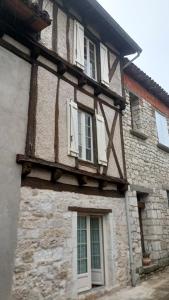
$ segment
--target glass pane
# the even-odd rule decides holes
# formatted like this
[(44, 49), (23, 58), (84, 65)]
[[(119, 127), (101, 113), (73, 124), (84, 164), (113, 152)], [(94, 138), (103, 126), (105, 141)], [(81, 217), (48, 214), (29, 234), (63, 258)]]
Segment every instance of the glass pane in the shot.
[(87, 73), (87, 40), (88, 39), (84, 38), (84, 71), (86, 75)]
[(92, 216), (90, 221), (91, 235), (91, 261), (92, 269), (101, 269), (101, 265), (100, 250), (100, 231), (99, 222), (99, 218), (93, 217), (92, 219)]
[(78, 111), (78, 133), (79, 147), (79, 157), (82, 158), (82, 115), (81, 111)]
[(96, 60), (96, 54), (95, 45), (93, 43), (89, 42), (89, 46), (90, 60), (90, 74), (91, 78), (96, 79), (96, 68), (95, 64)]
[(86, 142), (86, 159), (90, 161), (92, 160), (92, 116), (90, 114), (86, 113), (85, 116), (85, 126)]
[(87, 272), (87, 220), (85, 216), (78, 216), (77, 219), (77, 270), (78, 274), (88, 273)]

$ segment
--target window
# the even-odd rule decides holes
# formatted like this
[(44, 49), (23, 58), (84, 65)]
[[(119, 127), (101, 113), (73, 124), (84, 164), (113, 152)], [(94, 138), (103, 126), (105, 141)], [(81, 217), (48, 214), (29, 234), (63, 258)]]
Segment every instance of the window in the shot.
[(100, 57), (97, 57), (96, 44), (93, 43), (89, 38), (85, 36), (85, 31), (83, 25), (78, 22), (79, 21), (74, 20), (74, 48), (73, 63), (79, 68), (85, 72), (85, 74), (94, 80), (98, 80), (97, 71), (97, 64), (98, 58), (100, 61), (100, 75), (101, 83), (105, 86), (109, 87), (109, 76), (108, 57), (108, 50), (106, 46), (101, 43), (100, 44)]
[(107, 150), (106, 131), (104, 117), (99, 114), (95, 114), (95, 118), (92, 114), (86, 112), (79, 109), (77, 103), (72, 100), (68, 100), (67, 105), (67, 116), (68, 138), (68, 155), (79, 158), (86, 161), (90, 162), (94, 162), (96, 158), (94, 157), (94, 153), (93, 148), (94, 150), (93, 127), (93, 120), (95, 119), (96, 130), (97, 142), (97, 146), (95, 143), (95, 147), (97, 147), (97, 156), (98, 164), (103, 166), (107, 166)]
[(142, 131), (142, 114), (141, 103), (141, 99), (139, 99), (139, 97), (131, 93), (130, 94), (130, 101), (131, 117), (132, 125), (132, 129), (136, 131)]
[(79, 151), (79, 158), (89, 161), (93, 161), (93, 136), (92, 119), (92, 115), (88, 113), (81, 110), (78, 110), (78, 133)]
[(97, 286), (104, 285), (103, 254), (103, 239), (102, 216), (92, 216), (78, 215), (77, 220), (77, 266), (78, 282), (78, 286), (79, 292), (87, 290), (92, 288), (92, 286)]
[(97, 76), (96, 59), (96, 47), (94, 43), (85, 36), (84, 39), (84, 70), (85, 74), (89, 76), (91, 78), (95, 80), (97, 80)]
[(161, 114), (160, 113), (156, 111), (155, 113), (156, 119), (157, 130), (159, 143), (168, 147), (169, 147), (169, 131), (166, 117)]

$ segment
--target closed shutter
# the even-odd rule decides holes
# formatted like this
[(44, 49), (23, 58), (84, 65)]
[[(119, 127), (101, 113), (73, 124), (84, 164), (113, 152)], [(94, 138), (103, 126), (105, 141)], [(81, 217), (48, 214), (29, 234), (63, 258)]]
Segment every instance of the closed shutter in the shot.
[(108, 52), (107, 47), (102, 44), (101, 42), (100, 45), (100, 53), (101, 69), (101, 83), (102, 83), (107, 86), (109, 87), (109, 77), (108, 60)]
[(72, 156), (77, 157), (78, 155), (78, 109), (77, 105), (74, 101), (70, 100), (72, 101), (68, 101), (68, 154)]
[(159, 143), (160, 143), (168, 147), (169, 147), (169, 133), (167, 121), (166, 117), (157, 112), (155, 113), (156, 117), (156, 122), (158, 135)]
[(75, 65), (83, 70), (84, 70), (84, 28), (79, 22), (75, 21), (74, 22), (74, 63)]
[(100, 115), (97, 114), (96, 117), (97, 133), (97, 137), (98, 155), (98, 162), (100, 165), (107, 166), (107, 155), (106, 138), (105, 125), (104, 118)]

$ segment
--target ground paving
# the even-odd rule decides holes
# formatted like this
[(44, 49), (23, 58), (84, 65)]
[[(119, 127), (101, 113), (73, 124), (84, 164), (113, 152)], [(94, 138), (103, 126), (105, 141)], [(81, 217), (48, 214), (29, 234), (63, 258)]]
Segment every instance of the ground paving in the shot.
[(155, 274), (151, 276), (148, 280), (144, 281), (141, 282), (137, 287), (133, 288), (129, 287), (129, 288), (122, 289), (122, 290), (114, 294), (113, 297), (105, 297), (101, 300), (169, 300), (169, 268), (168, 268), (163, 271)]

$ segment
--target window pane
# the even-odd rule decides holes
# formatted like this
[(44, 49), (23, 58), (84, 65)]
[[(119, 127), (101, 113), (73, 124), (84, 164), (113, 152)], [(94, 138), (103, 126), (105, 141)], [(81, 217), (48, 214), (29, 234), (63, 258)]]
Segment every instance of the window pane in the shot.
[(86, 113), (85, 118), (85, 124), (86, 122), (85, 126), (86, 140), (86, 159), (90, 161), (92, 160), (92, 119), (91, 115), (90, 115)]
[(77, 270), (78, 274), (88, 273), (87, 272), (87, 220), (85, 216), (78, 216), (77, 221)]
[(87, 73), (87, 40), (88, 39), (84, 38), (84, 71), (86, 75)]
[(92, 216), (90, 221), (91, 233), (91, 261), (92, 269), (101, 269), (100, 249), (100, 231), (99, 222), (99, 218), (93, 217), (92, 219)]
[(79, 146), (79, 157), (82, 158), (82, 115), (81, 111), (78, 111), (78, 132)]
[(95, 70), (96, 66), (95, 67), (96, 56), (95, 47), (93, 43), (89, 42), (89, 46), (90, 60), (90, 74), (91, 78), (96, 79), (96, 74), (95, 74), (96, 72), (96, 68)]

